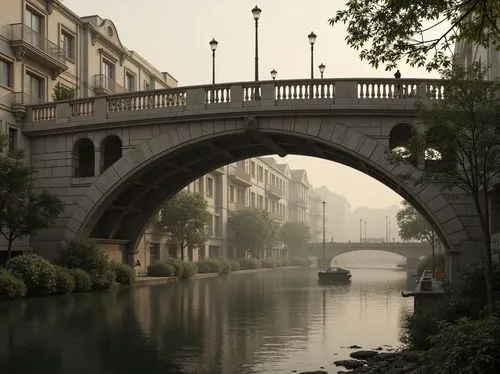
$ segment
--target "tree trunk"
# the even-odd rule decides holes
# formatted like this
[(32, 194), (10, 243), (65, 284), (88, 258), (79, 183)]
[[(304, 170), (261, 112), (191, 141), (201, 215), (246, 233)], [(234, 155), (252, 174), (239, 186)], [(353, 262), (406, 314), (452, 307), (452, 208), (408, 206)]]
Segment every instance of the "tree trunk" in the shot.
[(495, 304), (494, 295), (493, 279), (492, 270), (492, 261), (491, 240), (490, 219), (489, 198), (487, 190), (488, 185), (485, 183), (483, 186), (485, 191), (484, 196), (484, 201), (485, 205), (484, 210), (484, 219), (482, 222), (485, 235), (485, 276), (487, 299), (487, 306), (488, 314), (491, 315), (494, 313), (494, 302)]
[(7, 259), (9, 260), (11, 259), (12, 251), (12, 246), (13, 240), (11, 236), (9, 236), (8, 242)]

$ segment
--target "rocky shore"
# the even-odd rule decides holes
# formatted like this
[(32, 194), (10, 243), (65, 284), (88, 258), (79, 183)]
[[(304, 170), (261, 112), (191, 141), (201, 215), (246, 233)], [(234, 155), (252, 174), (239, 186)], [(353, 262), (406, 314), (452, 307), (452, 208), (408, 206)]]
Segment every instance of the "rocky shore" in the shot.
[[(361, 350), (350, 353), (351, 359), (335, 361), (332, 363), (336, 366), (345, 368), (346, 370), (335, 371), (338, 374), (356, 374), (360, 373), (367, 374), (429, 374), (423, 362), (423, 352), (417, 351), (386, 352), (382, 352), (375, 350)], [(298, 374), (328, 374), (328, 371), (323, 369), (314, 371), (301, 372)]]

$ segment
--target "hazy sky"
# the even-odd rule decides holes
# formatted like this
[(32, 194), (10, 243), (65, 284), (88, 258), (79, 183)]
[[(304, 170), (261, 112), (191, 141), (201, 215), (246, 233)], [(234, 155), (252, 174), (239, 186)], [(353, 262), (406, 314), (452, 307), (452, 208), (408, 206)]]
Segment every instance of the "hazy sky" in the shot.
[[(346, 77), (392, 77), (394, 73), (374, 69), (358, 58), (357, 52), (349, 49), (345, 43), (346, 31), (342, 26), (331, 27), (328, 22), (338, 9), (342, 8), (346, 0), (269, 0), (265, 1), (233, 0), (187, 0), (175, 1), (153, 0), (65, 0), (64, 4), (81, 17), (96, 14), (104, 18), (110, 18), (115, 24), (122, 42), (127, 48), (137, 52), (162, 71), (167, 71), (179, 81), (179, 86), (206, 84), (211, 83), (211, 51), (208, 42), (214, 37), (219, 43), (216, 53), (216, 79), (219, 83), (254, 80), (254, 50), (255, 24), (250, 10), (257, 4), (262, 10), (259, 25), (259, 79), (270, 79), (270, 72), (274, 67), (278, 72), (278, 79), (310, 78), (310, 47), (307, 36), (312, 30), (317, 36), (315, 47), (315, 74), (319, 74), (317, 67), (321, 62), (326, 65), (325, 78)], [(379, 208), (399, 203), (401, 198), (379, 182), (357, 171), (332, 162), (309, 157), (287, 156), (287, 160), (292, 168), (306, 168), (310, 181), (315, 187), (323, 185), (345, 197), (353, 208), (360, 206)], [(400, 68), (403, 77), (414, 77), (437, 78), (436, 74), (430, 75), (423, 70), (413, 69), (402, 64)]]

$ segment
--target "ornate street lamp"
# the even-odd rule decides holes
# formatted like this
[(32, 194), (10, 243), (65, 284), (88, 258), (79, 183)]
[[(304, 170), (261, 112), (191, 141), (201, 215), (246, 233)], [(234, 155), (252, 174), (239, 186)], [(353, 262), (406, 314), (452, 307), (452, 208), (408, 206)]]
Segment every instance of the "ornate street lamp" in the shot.
[(213, 38), (209, 43), (210, 47), (212, 51), (212, 84), (215, 84), (215, 52), (217, 48), (218, 42)]
[(314, 79), (314, 71), (313, 64), (314, 66), (313, 57), (314, 46), (317, 36), (312, 31), (308, 36), (309, 42), (311, 46), (311, 79)]
[(322, 62), (318, 67), (321, 75), (321, 79), (323, 79), (324, 72), (326, 67)]
[(258, 21), (260, 17), (261, 11), (261, 9), (256, 6), (252, 9), (252, 11), (253, 17), (255, 21), (255, 81), (258, 81)]
[(275, 80), (277, 75), (277, 72), (274, 68), (270, 73), (273, 80)]
[(323, 241), (322, 245), (323, 253), (323, 260), (325, 260), (325, 248), (326, 244), (325, 235), (325, 210), (326, 202), (324, 201), (322, 202), (323, 212)]

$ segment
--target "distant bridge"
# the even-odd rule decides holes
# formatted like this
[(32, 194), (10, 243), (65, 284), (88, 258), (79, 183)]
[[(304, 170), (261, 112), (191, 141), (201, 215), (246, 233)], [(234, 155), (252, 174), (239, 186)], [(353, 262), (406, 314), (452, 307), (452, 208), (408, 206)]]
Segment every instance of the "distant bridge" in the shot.
[[(332, 259), (342, 254), (352, 252), (364, 250), (381, 251), (397, 254), (407, 258), (407, 266), (410, 268), (415, 268), (418, 262), (420, 257), (424, 256), (432, 252), (432, 247), (426, 242), (419, 243), (405, 242), (387, 242), (381, 243), (359, 242), (327, 242), (325, 245), (325, 251), (324, 256), (326, 260), (326, 263), (330, 263)], [(323, 258), (323, 243), (309, 243), (308, 249), (310, 254), (320, 259)]]

